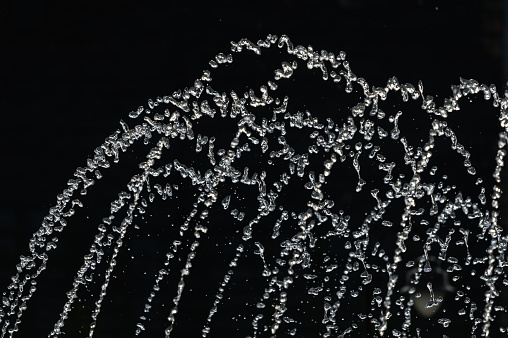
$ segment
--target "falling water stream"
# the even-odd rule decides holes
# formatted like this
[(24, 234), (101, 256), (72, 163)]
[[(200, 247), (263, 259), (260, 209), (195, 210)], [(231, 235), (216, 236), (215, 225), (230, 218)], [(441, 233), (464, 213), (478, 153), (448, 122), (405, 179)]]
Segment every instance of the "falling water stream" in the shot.
[[(231, 53), (218, 53), (191, 87), (151, 100), (120, 122), (121, 127), (97, 147), (85, 166), (78, 168), (29, 242), (29, 252), (21, 257), (10, 285), (3, 291), (0, 318), (0, 337), (11, 337), (22, 328), (23, 314), (51, 262), (51, 256), (69, 227), (73, 227), (72, 216), (87, 205), (83, 202), (107, 177), (102, 175), (114, 166), (122, 166), (122, 160), (134, 146), (143, 156), (99, 224), (87, 224), (98, 229), (66, 293), (66, 299), (49, 337), (64, 335), (67, 320), (81, 298), (93, 297), (93, 306), (86, 320), (86, 336), (93, 337), (102, 318), (108, 316), (103, 309), (119, 266), (119, 258), (129, 250), (127, 243), (134, 233), (144, 231), (138, 219), (163, 203), (182, 205), (179, 195), (187, 191), (193, 199), (184, 218), (171, 224), (173, 236), (159, 252), (164, 262), (154, 274), (132, 336), (143, 336), (150, 324), (151, 308), (163, 288), (171, 297), (164, 298), (166, 325), (155, 329), (168, 338), (178, 330), (180, 310), (188, 292), (187, 280), (199, 272), (192, 268), (198, 257), (214, 254), (199, 249), (217, 237), (213, 235), (218, 223), (231, 225), (230, 258), (219, 268), (223, 277), (206, 300), (210, 310), (195, 320), (204, 338), (220, 331), (212, 324), (219, 313), (231, 311), (229, 289), (237, 282), (240, 268), (259, 275), (255, 286), (247, 292), (245, 302), (250, 306), (248, 331), (239, 333), (243, 337), (302, 335), (306, 315), (296, 318), (299, 312), (312, 311), (319, 314), (320, 337), (349, 337), (368, 326), (376, 336), (419, 337), (430, 325), (453, 337), (452, 325), (466, 326), (472, 337), (506, 334), (506, 327), (491, 327), (497, 315), (508, 311), (501, 298), (508, 284), (506, 265), (507, 238), (500, 221), (503, 168), (508, 138), (508, 96), (501, 97), (495, 86), (464, 79), (452, 87), (452, 95), (440, 101), (424, 92), (423, 84), (400, 83), (396, 76), (389, 79), (384, 87), (371, 86), (365, 79), (354, 74), (345, 52), (333, 53), (293, 44), (287, 36), (270, 35), (256, 43), (244, 39), (231, 43)], [(460, 113), (459, 106), (475, 99), (489, 102), (488, 112), (499, 120), (496, 156), (489, 159), (494, 170), (481, 177), (471, 150), (449, 118)], [(259, 86), (232, 89), (214, 78), (224, 68), (231, 67), (239, 56), (249, 53), (260, 63), (267, 52), (276, 52), (283, 60)], [(302, 105), (294, 103), (305, 101), (306, 76), (317, 78), (323, 86), (337, 93)], [(336, 102), (342, 111), (321, 111), (318, 100)], [(178, 279), (174, 289), (164, 282), (171, 276)], [(363, 312), (353, 311), (357, 302), (364, 302)], [(178, 147), (187, 148), (185, 156), (176, 157)], [(88, 292), (91, 283), (98, 283), (98, 287)], [(239, 307), (230, 316), (245, 312)], [(417, 318), (427, 319), (424, 327)], [(299, 306), (312, 303), (319, 307)]]

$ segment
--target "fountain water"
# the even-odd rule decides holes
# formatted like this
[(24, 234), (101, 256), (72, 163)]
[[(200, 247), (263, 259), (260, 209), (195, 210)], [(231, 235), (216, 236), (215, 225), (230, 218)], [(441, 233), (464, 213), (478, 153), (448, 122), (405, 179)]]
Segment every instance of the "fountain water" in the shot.
[[(3, 295), (0, 316), (1, 337), (12, 337), (18, 330), (23, 332), (22, 316), (51, 262), (51, 254), (59, 245), (58, 239), (73, 225), (72, 219), (102, 179), (112, 167), (122, 166), (131, 149), (146, 153), (110, 205), (109, 214), (103, 215), (71, 284), (50, 337), (64, 334), (67, 322), (80, 301), (92, 299), (83, 335), (94, 336), (101, 321), (114, 280), (139, 232), (147, 231), (151, 214), (165, 211), (165, 205), (173, 205), (168, 239), (158, 253), (160, 266), (154, 270), (150, 287), (140, 291), (147, 295), (131, 334), (142, 336), (151, 324), (151, 319), (164, 311), (165, 325), (155, 329), (169, 337), (181, 328), (186, 295), (203, 283), (216, 291), (198, 302), (206, 303), (207, 310), (194, 320), (204, 337), (223, 330), (213, 324), (219, 314), (234, 311), (240, 336), (310, 335), (304, 330), (309, 321), (322, 337), (355, 335), (370, 332), (378, 336), (419, 336), (431, 327), (445, 331), (466, 326), (471, 335), (487, 336), (507, 332), (505, 327), (491, 328), (498, 314), (507, 311), (500, 298), (508, 284), (505, 255), (507, 242), (500, 221), (503, 168), (508, 136), (508, 96), (501, 97), (495, 87), (464, 79), (452, 87), (452, 95), (440, 104), (424, 92), (423, 84), (405, 84), (392, 77), (384, 87), (370, 86), (367, 80), (354, 74), (344, 52), (334, 53), (293, 44), (287, 36), (270, 35), (256, 43), (245, 39), (231, 43), (231, 51), (241, 58), (246, 52), (262, 58), (268, 52), (284, 58), (267, 82), (233, 89), (220, 80), (220, 70), (233, 65), (233, 54), (219, 53), (192, 86), (152, 100), (128, 115), (132, 122), (120, 121), (121, 128), (106, 139), (67, 184), (29, 243), (30, 253), (21, 257), (15, 275)], [(479, 171), (470, 148), (452, 124), (461, 103), (481, 96), (492, 103), (492, 115), (498, 116), (499, 136), (490, 172)], [(201, 256), (217, 255), (219, 279), (189, 281), (199, 272)], [(323, 78), (321, 97), (314, 98), (307, 89), (319, 77)], [(247, 296), (241, 303), (230, 299), (234, 287)], [(320, 100), (333, 102), (336, 106), (322, 106)], [(224, 246), (211, 251), (219, 240)], [(152, 310), (158, 300), (159, 311)]]

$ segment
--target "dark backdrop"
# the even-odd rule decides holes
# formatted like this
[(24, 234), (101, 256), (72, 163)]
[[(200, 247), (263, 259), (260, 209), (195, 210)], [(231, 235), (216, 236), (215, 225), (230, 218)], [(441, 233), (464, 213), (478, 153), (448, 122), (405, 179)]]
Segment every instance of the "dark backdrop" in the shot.
[[(215, 54), (229, 49), (229, 41), (245, 37), (257, 41), (268, 33), (288, 35), (296, 43), (334, 51), (345, 50), (357, 76), (366, 77), (372, 85), (384, 86), (389, 77), (396, 75), (401, 82), (417, 83), (421, 79), (428, 91), (443, 97), (451, 94), (450, 85), (459, 83), (459, 77), (478, 79), (482, 83), (494, 83), (502, 94), (505, 80), (503, 41), (505, 35), (504, 4), (501, 0), (478, 1), (378, 0), (294, 1), (182, 1), (7, 1), (0, 3), (0, 100), (1, 118), (0, 145), (1, 149), (0, 240), (0, 286), (4, 288), (13, 274), (20, 254), (28, 254), (28, 241), (77, 167), (85, 165), (87, 156), (112, 132), (119, 128), (118, 121), (151, 98), (171, 94), (174, 90), (191, 85)], [(64, 279), (66, 265), (73, 265), (65, 250), (73, 251), (73, 242), (79, 247), (79, 234), (69, 230), (68, 244), (62, 243), (59, 268), (53, 268), (54, 288), (49, 287), (27, 309), (19, 337), (46, 336), (55, 321), (55, 313), (45, 315), (44, 302), (64, 295), (71, 283)], [(461, 121), (463, 130), (469, 131), (469, 141), (480, 149), (493, 149), (496, 139), (495, 119), (484, 119), (472, 112)], [(123, 324), (97, 331), (99, 335), (118, 337), (132, 333), (132, 327)], [(108, 318), (112, 322), (131, 322), (137, 314)], [(475, 128), (485, 123), (482, 135)], [(61, 298), (57, 298), (55, 308), (61, 307)], [(127, 271), (122, 278), (134, 278)], [(119, 306), (130, 306), (121, 301)]]

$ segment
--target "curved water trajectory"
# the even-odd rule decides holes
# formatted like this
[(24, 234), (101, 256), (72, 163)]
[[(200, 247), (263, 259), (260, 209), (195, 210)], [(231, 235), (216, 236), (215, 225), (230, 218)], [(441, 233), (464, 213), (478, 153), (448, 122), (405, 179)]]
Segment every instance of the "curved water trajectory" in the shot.
[[(117, 265), (131, 232), (138, 228), (137, 217), (148, 212), (155, 202), (180, 203), (177, 197), (184, 190), (192, 192), (194, 200), (185, 218), (173, 226), (176, 230), (164, 253), (164, 263), (155, 275), (132, 335), (142, 336), (150, 322), (151, 306), (167, 277), (177, 275), (176, 289), (169, 290), (173, 297), (163, 300), (167, 325), (158, 329), (168, 337), (177, 331), (182, 297), (196, 257), (210, 253), (199, 251), (202, 242), (213, 241), (216, 224), (228, 222), (234, 225), (231, 255), (222, 268), (223, 277), (209, 303), (208, 313), (197, 319), (203, 338), (214, 333), (213, 319), (228, 303), (228, 292), (246, 256), (256, 257), (262, 282), (249, 291), (247, 303), (254, 305), (248, 332), (239, 332), (243, 336), (300, 335), (306, 318), (295, 319), (303, 305), (316, 303), (321, 337), (354, 335), (359, 328), (368, 326), (379, 336), (418, 336), (425, 331), (416, 318), (426, 318), (444, 331), (465, 324), (472, 335), (490, 336), (495, 314), (506, 311), (499, 297), (507, 286), (505, 254), (508, 240), (499, 223), (501, 183), (508, 131), (508, 96), (500, 97), (495, 87), (464, 79), (452, 87), (452, 95), (440, 104), (424, 92), (423, 85), (402, 84), (393, 76), (384, 87), (370, 86), (366, 79), (354, 75), (344, 52), (334, 53), (293, 44), (287, 36), (268, 35), (265, 40), (231, 42), (231, 53), (218, 54), (191, 87), (155, 99), (129, 114), (132, 123), (121, 121), (121, 129), (112, 134), (76, 172), (29, 243), (30, 252), (20, 260), (12, 282), (4, 292), (0, 316), (1, 337), (12, 337), (22, 326), (23, 311), (27, 308), (60, 237), (72, 223), (72, 217), (83, 204), (80, 196), (90, 195), (108, 168), (121, 165), (121, 158), (133, 145), (146, 154), (100, 224), (72, 284), (50, 337), (64, 334), (66, 321), (80, 299), (86, 294), (94, 299), (86, 334), (93, 338)], [(493, 171), (480, 178), (470, 151), (447, 120), (464, 100), (480, 98), (490, 101), (500, 124), (496, 155), (491, 159)], [(261, 57), (270, 51), (283, 58), (272, 78), (257, 86), (232, 90), (227, 84), (212, 81), (219, 70), (233, 64), (233, 56), (249, 53)], [(308, 86), (307, 80), (298, 81), (298, 73), (311, 77), (321, 76), (335, 94), (320, 100), (336, 101), (343, 113), (314, 109), (319, 103), (292, 107), (292, 101), (306, 101), (294, 89)], [(348, 311), (361, 299), (367, 303), (365, 313)], [(192, 149), (192, 153), (177, 159), (172, 151), (177, 148)], [(446, 183), (451, 175), (460, 175), (460, 185)], [(438, 156), (442, 146), (451, 153), (449, 160)], [(217, 121), (223, 126), (219, 133), (210, 126)], [(90, 292), (92, 281), (99, 286)], [(175, 268), (181, 259), (183, 268)], [(243, 191), (247, 199), (239, 200)]]

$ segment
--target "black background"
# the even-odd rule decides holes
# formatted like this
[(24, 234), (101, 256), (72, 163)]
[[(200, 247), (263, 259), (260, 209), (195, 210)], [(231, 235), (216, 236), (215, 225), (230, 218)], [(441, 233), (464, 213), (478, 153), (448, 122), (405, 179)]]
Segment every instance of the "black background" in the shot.
[[(77, 167), (85, 165), (87, 156), (110, 134), (119, 127), (118, 121), (151, 98), (170, 94), (177, 89), (190, 86), (215, 54), (229, 50), (229, 41), (245, 37), (255, 41), (269, 34), (287, 34), (295, 43), (333, 51), (346, 51), (355, 73), (368, 79), (372, 85), (384, 86), (389, 77), (396, 75), (401, 82), (415, 83), (422, 79), (427, 92), (442, 97), (450, 95), (450, 85), (459, 83), (459, 77), (476, 79), (482, 83), (494, 83), (502, 94), (504, 90), (503, 41), (505, 28), (503, 1), (368, 1), (244, 1), (188, 1), (159, 3), (155, 1), (7, 1), (0, 4), (0, 107), (1, 111), (0, 152), (1, 177), (0, 212), (0, 286), (7, 285), (21, 254), (28, 254), (27, 242)], [(41, 304), (53, 304), (59, 310), (71, 281), (64, 279), (67, 264), (72, 265), (72, 251), (80, 258), (79, 231), (69, 230), (68, 244), (62, 243), (58, 255), (60, 268), (54, 268), (50, 284), (27, 309), (19, 337), (47, 336), (57, 318)], [(455, 119), (473, 147), (472, 154), (491, 159), (498, 132), (495, 117), (470, 110)], [(96, 336), (115, 337), (132, 335), (133, 321), (139, 313), (107, 317), (118, 309), (103, 310), (108, 323)], [(83, 321), (85, 326), (91, 321), (85, 312)], [(116, 302), (118, 308), (129, 306), (126, 302)], [(124, 279), (135, 278), (125, 271)], [(124, 290), (137, 287), (129, 283)], [(245, 336), (246, 332), (238, 331), (239, 336)], [(153, 334), (161, 335), (161, 329)]]

